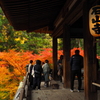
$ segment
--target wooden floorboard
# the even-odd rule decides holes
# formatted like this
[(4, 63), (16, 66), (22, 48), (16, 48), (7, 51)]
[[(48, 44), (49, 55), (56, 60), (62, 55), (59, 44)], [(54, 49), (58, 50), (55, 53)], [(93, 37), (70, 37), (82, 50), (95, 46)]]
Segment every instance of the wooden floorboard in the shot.
[(61, 89), (55, 90), (57, 89), (53, 90), (36, 90), (32, 91), (32, 99), (30, 100), (84, 100), (84, 97), (83, 92), (78, 93), (76, 92), (72, 93), (68, 90), (70, 89)]
[[(52, 89), (51, 87), (45, 88), (43, 84), (45, 83), (42, 82), (41, 86), (41, 90), (32, 90), (31, 93), (31, 100), (84, 100), (84, 96), (85, 96), (84, 94), (84, 90), (80, 90), (82, 91), (81, 92), (77, 92), (77, 79), (75, 82), (75, 91), (73, 93), (69, 91), (71, 90), (67, 88), (68, 89), (63, 88), (63, 84), (59, 82), (57, 83), (60, 85), (59, 89)], [(100, 100), (100, 89), (98, 92), (98, 100)], [(83, 83), (82, 88), (84, 89), (83, 85), (84, 87), (84, 85)]]

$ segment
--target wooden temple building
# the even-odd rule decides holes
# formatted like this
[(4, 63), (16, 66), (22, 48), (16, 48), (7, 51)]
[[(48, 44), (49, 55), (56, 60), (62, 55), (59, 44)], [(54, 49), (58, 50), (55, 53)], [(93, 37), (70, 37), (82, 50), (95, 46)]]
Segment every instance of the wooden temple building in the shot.
[[(99, 84), (100, 82), (100, 80), (97, 79), (96, 60), (96, 37), (94, 37), (90, 34), (89, 25), (89, 11), (93, 6), (98, 5), (100, 4), (100, 0), (0, 0), (0, 5), (3, 11), (9, 22), (14, 28), (16, 31), (20, 30), (24, 31), (25, 30), (28, 32), (40, 32), (41, 34), (44, 33), (49, 33), (53, 40), (53, 59), (54, 73), (53, 77), (55, 78), (55, 74), (56, 74), (55, 70), (57, 69), (56, 62), (57, 64), (57, 40), (58, 38), (62, 38), (63, 40), (63, 44), (64, 64), (64, 76), (63, 74), (64, 80), (64, 88), (70, 88), (70, 54), (71, 42), (71, 38), (82, 38), (84, 41), (84, 89), (85, 95), (84, 100), (97, 100), (97, 88), (96, 86), (92, 84), (94, 82)], [(100, 12), (100, 6), (99, 8), (99, 14)]]

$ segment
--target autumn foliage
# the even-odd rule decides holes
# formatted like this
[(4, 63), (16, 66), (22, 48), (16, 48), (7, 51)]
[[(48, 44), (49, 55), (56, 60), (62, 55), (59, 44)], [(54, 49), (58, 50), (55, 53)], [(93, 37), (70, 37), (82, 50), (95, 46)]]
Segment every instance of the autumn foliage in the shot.
[[(24, 75), (25, 77), (26, 72), (26, 68), (25, 68), (27, 64), (28, 64), (30, 60), (33, 60), (35, 64), (35, 60), (37, 60), (37, 59), (42, 61), (43, 62), (46, 60), (44, 59), (48, 59), (50, 63), (50, 64), (52, 68), (52, 49), (50, 48), (46, 48), (48, 49), (43, 49), (43, 51), (42, 51), (38, 54), (31, 54), (33, 53), (29, 51), (25, 52), (17, 52), (13, 50), (9, 50), (8, 52), (0, 52), (0, 74), (1, 72), (0, 77), (0, 100), (12, 100), (16, 92), (20, 81), (22, 81), (23, 77)], [(62, 51), (58, 51), (58, 58), (62, 53)]]
[(30, 53), (32, 52), (17, 52), (13, 50), (9, 50), (8, 52), (0, 52), (0, 74), (1, 72), (0, 77), (0, 100), (12, 100), (15, 93), (18, 87), (19, 83), (23, 78), (23, 76), (24, 76), (26, 72), (25, 70), (26, 62), (27, 64), (29, 60), (34, 58), (34, 56)]
[[(38, 54), (31, 54), (33, 53), (29, 51), (25, 52), (17, 52), (13, 50), (9, 50), (8, 52), (0, 52), (0, 74), (1, 72), (0, 77), (0, 100), (12, 100), (17, 90), (19, 83), (19, 82), (23, 80), (23, 76), (25, 76), (26, 72), (26, 65), (30, 62), (28, 61), (33, 60), (35, 64), (35, 60), (37, 60), (37, 59), (42, 61), (43, 63), (47, 58), (49, 61), (52, 69), (53, 65), (51, 64), (53, 63), (52, 58), (52, 50), (51, 48), (47, 48), (45, 49), (44, 47), (43, 51), (42, 51)], [(83, 56), (84, 56), (83, 51), (81, 48), (73, 48), (71, 51), (71, 55), (73, 55), (75, 50), (77, 49), (80, 50), (80, 54)], [(58, 52), (58, 58), (64, 53), (62, 52), (64, 51), (60, 50)]]
[(80, 48), (73, 48), (73, 50), (72, 48), (70, 52), (71, 56), (75, 54), (75, 50), (79, 50), (80, 51), (80, 55), (83, 56), (84, 56), (84, 50), (83, 50)]

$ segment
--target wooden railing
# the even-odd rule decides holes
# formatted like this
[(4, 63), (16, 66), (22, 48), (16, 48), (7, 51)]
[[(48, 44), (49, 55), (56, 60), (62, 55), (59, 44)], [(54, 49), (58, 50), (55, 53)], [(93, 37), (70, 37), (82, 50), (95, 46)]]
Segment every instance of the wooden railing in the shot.
[(13, 100), (27, 100), (28, 92), (28, 82), (29, 84), (28, 79), (28, 72), (21, 83), (20, 81), (20, 84), (17, 91)]
[(100, 84), (93, 82), (92, 81), (92, 85), (94, 85), (98, 87), (100, 87)]

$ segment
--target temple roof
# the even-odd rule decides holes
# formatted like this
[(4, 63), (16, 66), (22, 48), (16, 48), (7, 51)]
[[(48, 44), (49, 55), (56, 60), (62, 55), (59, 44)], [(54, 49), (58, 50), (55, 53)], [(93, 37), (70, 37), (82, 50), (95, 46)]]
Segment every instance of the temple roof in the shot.
[(50, 32), (52, 32), (54, 26), (53, 25), (56, 18), (64, 5), (66, 1), (67, 0), (0, 0), (0, 5), (3, 11), (11, 25), (13, 26), (15, 30), (27, 30), (25, 31), (30, 32), (35, 30), (39, 31), (40, 30), (44, 30), (44, 31), (46, 30)]

